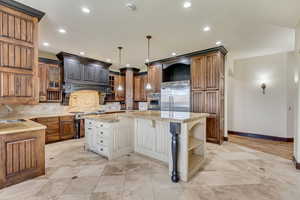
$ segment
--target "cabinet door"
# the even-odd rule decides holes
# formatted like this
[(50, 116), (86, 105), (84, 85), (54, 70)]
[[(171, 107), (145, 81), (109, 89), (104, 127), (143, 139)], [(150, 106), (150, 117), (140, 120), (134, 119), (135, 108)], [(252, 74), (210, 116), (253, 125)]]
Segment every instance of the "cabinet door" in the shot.
[(95, 82), (97, 77), (96, 74), (96, 66), (92, 65), (84, 65), (84, 81), (88, 81)]
[(145, 154), (149, 156), (153, 157), (154, 148), (155, 138), (155, 127), (152, 120), (136, 119), (136, 127), (135, 144), (135, 148), (136, 152), (144, 153)]
[(39, 90), (38, 77), (38, 59), (37, 42), (38, 44), (37, 36), (38, 18), (33, 17), (1, 5), (0, 10), (0, 84), (0, 104), (33, 104), (38, 103)]
[(196, 91), (192, 91), (192, 108), (193, 112), (200, 113), (204, 113), (205, 111), (205, 91), (198, 90)]
[(75, 134), (75, 126), (74, 121), (61, 119), (60, 122), (60, 138), (61, 140), (70, 139), (74, 138)]
[(192, 57), (191, 72), (192, 90), (205, 90), (206, 88), (206, 56), (198, 56), (193, 58)]
[(219, 53), (214, 53), (206, 56), (206, 89), (218, 89), (219, 87), (219, 80), (220, 76), (219, 72), (220, 68), (220, 64)]
[(47, 101), (47, 95), (48, 79), (48, 65), (43, 63), (39, 63), (39, 72), (40, 86), (39, 97), (41, 102), (46, 101)]
[[(124, 100), (125, 98), (125, 76), (117, 75), (115, 77), (115, 96), (116, 100)], [(117, 88), (118, 90), (119, 83), (121, 85), (123, 89), (122, 91), (118, 91)]]
[(218, 117), (214, 116), (216, 117), (207, 118), (207, 128), (206, 126), (207, 131), (206, 138), (207, 136), (207, 141), (220, 144), (221, 143), (220, 138), (219, 124), (219, 120)]
[(134, 79), (134, 100), (136, 101), (140, 101), (141, 99), (141, 76), (135, 76)]
[(69, 59), (65, 59), (64, 62), (65, 73), (66, 81), (70, 81), (74, 80), (76, 81), (80, 81), (82, 76), (82, 66), (79, 61)]
[(154, 66), (149, 66), (148, 69), (148, 80), (152, 87), (152, 91), (150, 92), (159, 93), (160, 93), (162, 77), (162, 69), (161, 65), (152, 65)]
[(218, 97), (219, 92), (217, 91), (206, 91), (205, 94), (205, 112), (207, 113), (214, 114), (218, 114), (218, 109), (219, 105), (218, 101), (219, 95)]
[(156, 155), (156, 159), (163, 161), (168, 162), (169, 158), (170, 148), (171, 141), (170, 140), (171, 136), (169, 130), (169, 123), (156, 121), (156, 130), (154, 148), (154, 152)]
[(47, 118), (37, 118), (36, 121), (41, 124), (46, 126), (47, 127), (46, 130), (45, 142), (48, 143), (55, 142), (60, 140), (60, 129), (59, 118), (57, 117), (51, 117)]

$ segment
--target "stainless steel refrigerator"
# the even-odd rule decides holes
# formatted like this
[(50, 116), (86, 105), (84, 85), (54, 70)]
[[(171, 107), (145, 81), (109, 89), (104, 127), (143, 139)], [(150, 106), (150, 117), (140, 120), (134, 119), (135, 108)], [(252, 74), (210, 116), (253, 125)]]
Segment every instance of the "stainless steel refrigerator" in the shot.
[(162, 83), (161, 88), (161, 110), (164, 111), (169, 111), (186, 112), (190, 112), (190, 81), (176, 81), (172, 82), (166, 82)]

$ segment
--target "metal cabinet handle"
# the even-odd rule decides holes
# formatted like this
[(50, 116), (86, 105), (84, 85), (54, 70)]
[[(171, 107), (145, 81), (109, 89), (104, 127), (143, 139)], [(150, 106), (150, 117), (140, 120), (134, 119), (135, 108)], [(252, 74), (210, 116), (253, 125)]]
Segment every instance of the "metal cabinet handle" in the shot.
[(100, 134), (103, 135), (103, 132), (101, 130)]
[(100, 151), (103, 151), (103, 148), (101, 148)]
[(100, 143), (103, 143), (103, 140), (101, 140)]
[(88, 130), (92, 130), (92, 128), (88, 128)]

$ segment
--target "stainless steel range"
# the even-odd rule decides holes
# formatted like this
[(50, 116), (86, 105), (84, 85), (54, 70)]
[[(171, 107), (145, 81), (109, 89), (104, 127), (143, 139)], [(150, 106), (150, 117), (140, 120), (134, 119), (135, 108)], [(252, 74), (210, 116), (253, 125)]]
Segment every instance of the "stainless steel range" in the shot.
[(80, 128), (81, 124), (80, 126), (81, 122), (80, 124), (81, 118), (82, 120), (84, 116), (92, 115), (103, 114), (106, 112), (103, 110), (98, 110), (100, 111), (92, 112), (70, 112), (74, 114), (75, 114), (75, 126), (76, 130), (75, 139), (79, 139), (80, 137), (80, 129), (81, 127)]

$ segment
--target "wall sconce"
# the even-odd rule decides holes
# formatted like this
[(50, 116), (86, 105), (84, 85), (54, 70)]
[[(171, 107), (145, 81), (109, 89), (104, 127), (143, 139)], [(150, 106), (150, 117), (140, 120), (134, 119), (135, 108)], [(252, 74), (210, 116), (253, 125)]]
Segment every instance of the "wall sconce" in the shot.
[(267, 84), (263, 83), (262, 82), (261, 87), (263, 91), (264, 96), (265, 95), (266, 85)]

